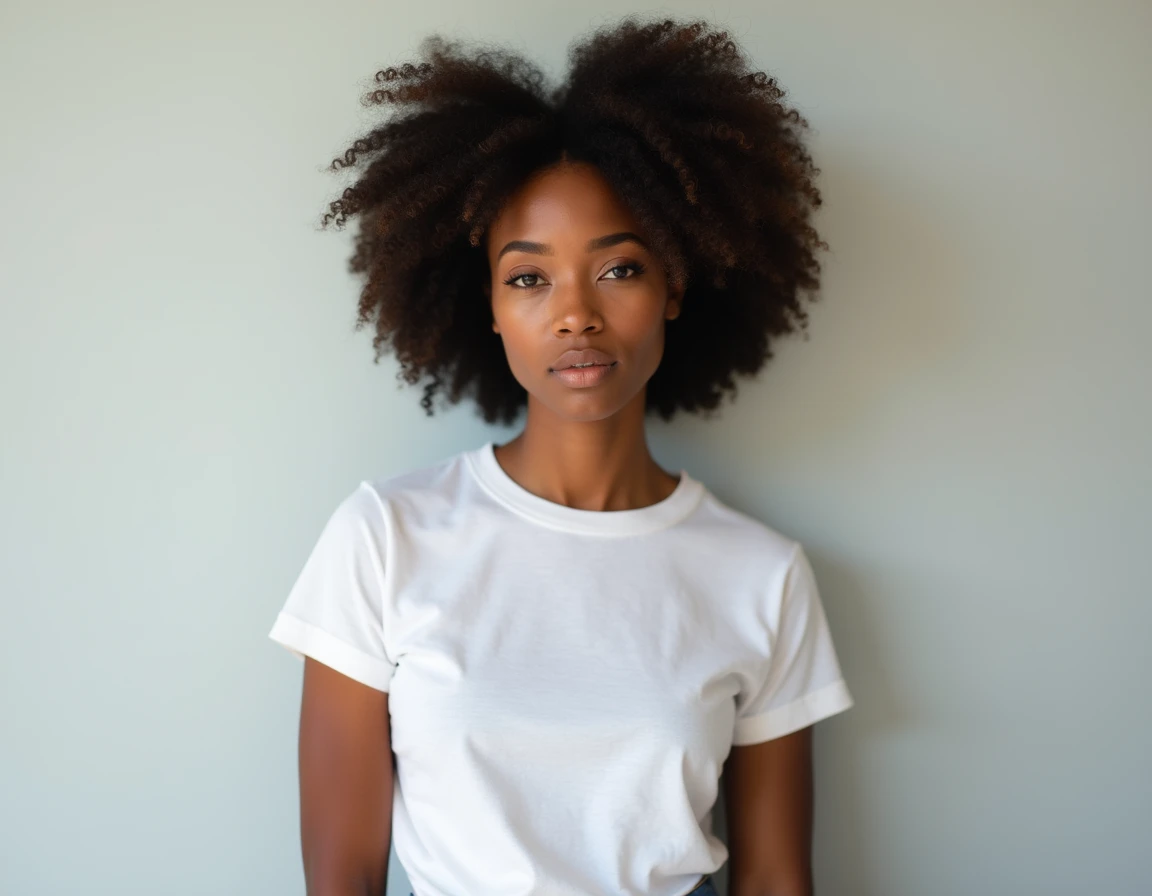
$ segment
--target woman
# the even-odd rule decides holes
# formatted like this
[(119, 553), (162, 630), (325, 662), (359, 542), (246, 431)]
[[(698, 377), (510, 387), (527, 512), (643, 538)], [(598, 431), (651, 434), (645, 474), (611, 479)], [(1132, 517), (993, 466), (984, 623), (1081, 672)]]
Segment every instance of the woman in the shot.
[[(820, 199), (799, 133), (808, 123), (781, 103), (782, 91), (763, 73), (749, 72), (734, 42), (700, 22), (641, 22), (632, 16), (573, 47), (567, 84), (546, 95), (539, 71), (505, 51), (466, 52), (437, 37), (426, 39), (424, 62), (381, 71), (368, 100), (406, 109), (356, 142), (333, 167), (363, 166), (359, 178), (331, 207), (323, 224), (360, 220), (351, 270), (365, 275), (359, 321), (375, 324), (377, 356), (390, 346), (410, 384), (426, 377), (425, 410), (442, 388), (451, 403), (470, 397), (487, 422), (526, 420), (516, 438), (463, 451), (417, 470), (364, 482), (336, 508), (276, 621), (270, 637), (306, 658), (299, 739), (302, 850), (309, 895), (384, 893), (390, 839), (419, 896), (712, 896), (711, 874), (728, 861), (731, 894), (811, 894), (811, 725), (851, 706), (808, 560), (799, 543), (722, 503), (684, 470), (675, 475), (656, 464), (645, 442), (646, 415), (715, 409), (736, 374), (754, 374), (770, 358), (769, 340), (807, 325), (799, 292), (816, 290), (820, 242), (808, 219)], [(725, 845), (711, 831), (722, 768), (729, 835)]]

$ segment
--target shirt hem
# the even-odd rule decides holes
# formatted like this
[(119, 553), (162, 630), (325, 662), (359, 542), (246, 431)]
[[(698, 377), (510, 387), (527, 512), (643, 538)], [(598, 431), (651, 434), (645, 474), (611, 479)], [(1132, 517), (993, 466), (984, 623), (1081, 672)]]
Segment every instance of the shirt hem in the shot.
[(305, 655), (373, 689), (388, 692), (395, 665), (371, 656), (342, 641), (326, 631), (281, 611), (277, 617), (268, 637), (302, 660)]
[(700, 878), (691, 886), (689, 890), (679, 896), (691, 896), (692, 893), (698, 889), (705, 883), (709, 876), (708, 874), (702, 874)]
[(767, 712), (738, 719), (734, 728), (733, 747), (766, 741), (792, 733), (823, 719), (851, 708), (855, 704), (843, 678), (783, 706)]

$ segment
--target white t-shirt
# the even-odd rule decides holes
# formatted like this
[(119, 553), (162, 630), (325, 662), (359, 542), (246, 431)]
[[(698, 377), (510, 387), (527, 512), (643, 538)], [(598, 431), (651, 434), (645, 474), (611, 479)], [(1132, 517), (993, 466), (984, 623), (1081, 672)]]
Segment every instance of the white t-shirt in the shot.
[(502, 470), (490, 442), (423, 468), (361, 485), (336, 508), (271, 629), (270, 638), (388, 695), (397, 773), (393, 806), (393, 845), (417, 896), (681, 896), (725, 862), (728, 852), (711, 829), (721, 770), (731, 748), (779, 737), (851, 707), (809, 562), (799, 543), (722, 503), (683, 469), (675, 491), (657, 504), (623, 511), (590, 511), (555, 503), (529, 492)]

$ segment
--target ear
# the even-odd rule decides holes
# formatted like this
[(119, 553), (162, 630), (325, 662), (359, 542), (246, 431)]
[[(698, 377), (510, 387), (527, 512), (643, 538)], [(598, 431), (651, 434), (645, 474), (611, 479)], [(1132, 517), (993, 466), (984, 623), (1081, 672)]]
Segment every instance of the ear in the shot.
[(668, 321), (680, 316), (683, 304), (683, 299), (685, 292), (684, 288), (673, 289), (669, 288), (666, 304), (665, 317)]

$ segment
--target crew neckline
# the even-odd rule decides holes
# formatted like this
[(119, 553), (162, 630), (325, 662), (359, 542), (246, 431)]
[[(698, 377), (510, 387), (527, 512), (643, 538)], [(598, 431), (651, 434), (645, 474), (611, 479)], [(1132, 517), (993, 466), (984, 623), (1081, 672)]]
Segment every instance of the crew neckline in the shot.
[(501, 466), (494, 453), (495, 443), (491, 440), (464, 454), (472, 473), (481, 486), (497, 501), (518, 514), (544, 526), (574, 533), (604, 536), (634, 535), (657, 531), (672, 526), (689, 515), (699, 503), (705, 491), (703, 484), (681, 469), (679, 482), (674, 490), (662, 500), (647, 506), (624, 510), (599, 511), (574, 508), (548, 500), (529, 491), (513, 479)]

